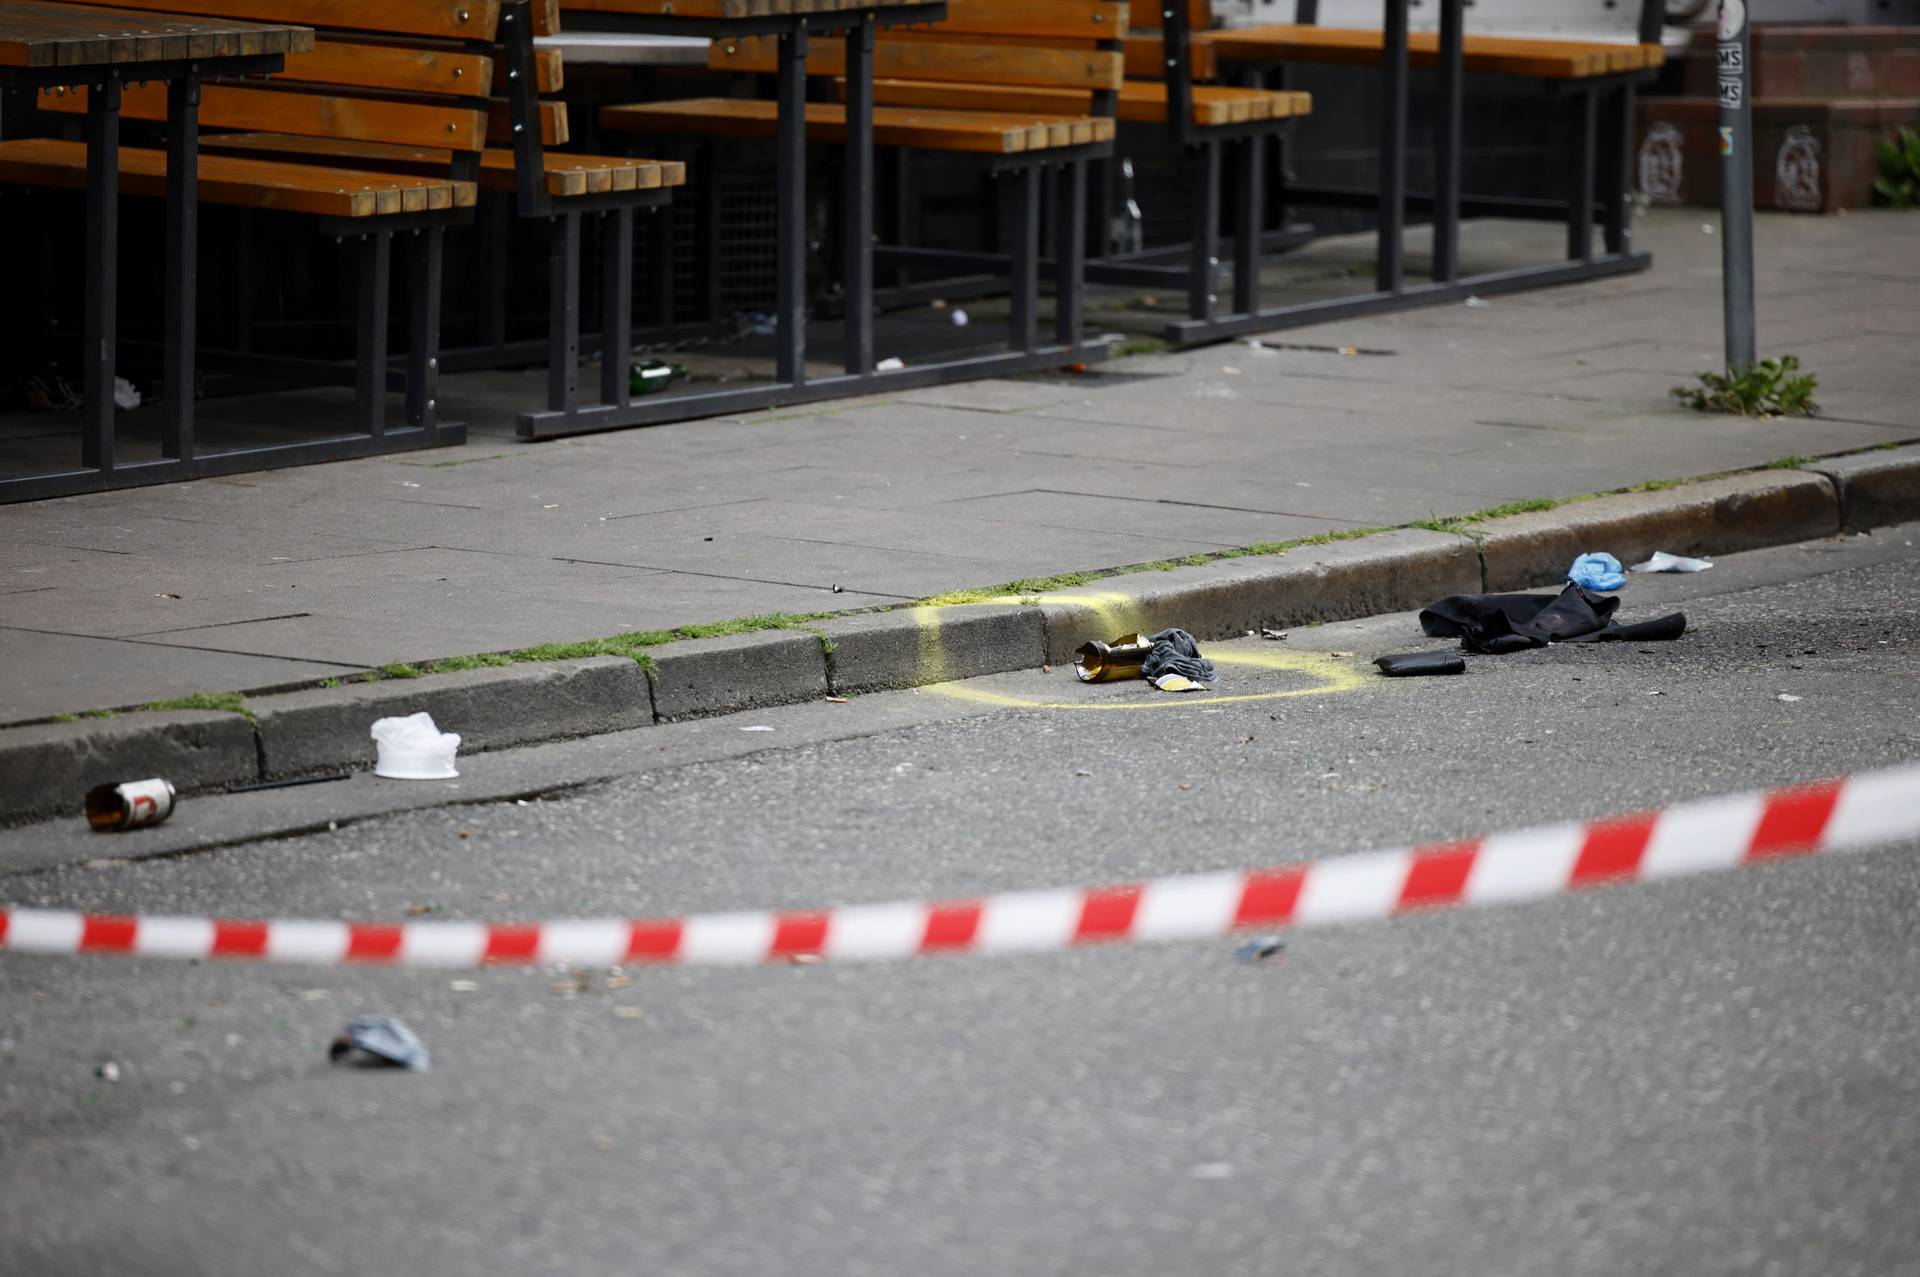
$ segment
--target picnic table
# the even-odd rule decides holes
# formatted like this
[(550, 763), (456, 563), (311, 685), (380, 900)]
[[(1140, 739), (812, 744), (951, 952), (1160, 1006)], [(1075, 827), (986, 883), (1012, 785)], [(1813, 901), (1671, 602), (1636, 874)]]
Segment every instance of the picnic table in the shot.
[(168, 85), (164, 411), (161, 459), (122, 468), (151, 468), (153, 482), (195, 473), (193, 439), (199, 85), (204, 78), (266, 74), (282, 70), (286, 54), (312, 50), (314, 33), (306, 27), (108, 10), (36, 0), (10, 0), (0, 8), (0, 85), (60, 93), (82, 86), (88, 91), (86, 127), (84, 393), (81, 470), (0, 480), (0, 496), (16, 500), (110, 487), (115, 477), (114, 444), (120, 97), (125, 81), (165, 81)]
[[(873, 70), (875, 35), (878, 27), (941, 21), (947, 14), (944, 0), (659, 0), (561, 0), (569, 29), (710, 38), (773, 36), (778, 37), (776, 171), (776, 364), (775, 385), (710, 393), (710, 412), (736, 411), (793, 401), (805, 382), (805, 330), (807, 254), (805, 172), (807, 46), (811, 31), (845, 33), (845, 238), (847, 249), (842, 281), (848, 301), (844, 322), (846, 376), (824, 382), (817, 390), (846, 392), (873, 379)], [(619, 425), (672, 417), (677, 398), (623, 409)], [(534, 437), (576, 429), (575, 424), (534, 416), (522, 420), (521, 433)]]
[[(1535, 41), (1468, 36), (1464, 13), (1473, 0), (1440, 0), (1437, 34), (1411, 35), (1410, 10), (1422, 0), (1383, 0), (1380, 33), (1314, 30), (1317, 0), (1298, 0), (1298, 24), (1194, 33), (1183, 5), (1166, 8), (1166, 57), (1184, 61), (1189, 42), (1203, 43), (1218, 62), (1254, 66), (1300, 60), (1377, 66), (1380, 74), (1380, 140), (1378, 157), (1375, 288), (1368, 293), (1261, 308), (1218, 319), (1202, 312), (1168, 327), (1168, 337), (1175, 345), (1235, 337), (1292, 325), (1458, 300), (1474, 295), (1553, 285), (1644, 269), (1651, 257), (1630, 247), (1627, 170), (1634, 116), (1634, 82), (1651, 75), (1663, 55), (1646, 45), (1613, 47), (1589, 41)], [(1464, 91), (1468, 71), (1535, 76), (1573, 107), (1565, 205), (1569, 253), (1563, 261), (1462, 275), (1460, 264)], [(1411, 285), (1405, 279), (1405, 222), (1409, 196), (1409, 73), (1415, 64), (1434, 67), (1432, 191), (1422, 199), (1432, 214), (1431, 280)], [(1473, 201), (1480, 209), (1506, 215), (1538, 215), (1538, 201)], [(1603, 204), (1605, 253), (1592, 251), (1595, 198)], [(1642, 33), (1658, 34), (1659, 0), (1643, 0)], [(1610, 93), (1616, 107), (1600, 137), (1599, 96)], [(1240, 218), (1244, 227), (1262, 224), (1258, 207)], [(1297, 186), (1290, 193), (1299, 200), (1313, 193)]]

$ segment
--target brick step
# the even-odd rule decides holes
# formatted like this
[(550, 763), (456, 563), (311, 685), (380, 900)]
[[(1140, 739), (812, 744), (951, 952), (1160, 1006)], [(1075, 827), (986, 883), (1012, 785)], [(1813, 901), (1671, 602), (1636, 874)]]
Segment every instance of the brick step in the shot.
[[(1904, 99), (1920, 97), (1920, 27), (1832, 27), (1762, 26), (1752, 31), (1752, 94), (1757, 98)], [(1714, 31), (1696, 30), (1685, 64), (1685, 92), (1690, 96), (1712, 96), (1716, 91), (1716, 56)]]
[[(1755, 206), (1760, 208), (1817, 213), (1872, 206), (1872, 182), (1878, 174), (1877, 143), (1901, 126), (1920, 128), (1920, 95), (1902, 99), (1755, 98)], [(1659, 204), (1718, 206), (1719, 197), (1718, 103), (1714, 97), (1650, 98), (1639, 103), (1634, 188)]]

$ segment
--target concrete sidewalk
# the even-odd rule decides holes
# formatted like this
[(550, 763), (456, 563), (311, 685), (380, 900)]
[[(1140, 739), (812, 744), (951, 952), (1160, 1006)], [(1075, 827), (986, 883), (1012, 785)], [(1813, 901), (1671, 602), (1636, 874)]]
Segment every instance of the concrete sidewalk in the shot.
[(530, 397), (516, 373), (448, 379), (445, 411), (470, 423), (472, 443), (457, 449), (0, 508), (0, 724), (211, 691), (284, 687), (406, 662), (781, 612), (851, 610), (1024, 578), (1132, 564), (1760, 465), (1783, 456), (1839, 452), (1920, 437), (1912, 353), (1920, 339), (1920, 218), (1895, 214), (1759, 219), (1762, 354), (1797, 353), (1821, 379), (1822, 418), (1758, 422), (1685, 413), (1666, 391), (1720, 361), (1718, 239), (1697, 212), (1657, 211), (1639, 225), (1655, 269), (1620, 280), (1274, 334), (1262, 350), (1242, 344), (1117, 360), (1092, 373), (985, 382), (832, 405), (528, 445), (513, 440), (511, 414)]

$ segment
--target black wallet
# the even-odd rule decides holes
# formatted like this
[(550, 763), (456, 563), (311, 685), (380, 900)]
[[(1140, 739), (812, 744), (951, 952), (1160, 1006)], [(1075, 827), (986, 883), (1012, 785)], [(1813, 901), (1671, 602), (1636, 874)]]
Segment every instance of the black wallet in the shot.
[(1430, 675), (1456, 675), (1464, 673), (1466, 666), (1463, 657), (1453, 652), (1433, 652), (1384, 656), (1376, 659), (1375, 663), (1386, 677), (1406, 677)]

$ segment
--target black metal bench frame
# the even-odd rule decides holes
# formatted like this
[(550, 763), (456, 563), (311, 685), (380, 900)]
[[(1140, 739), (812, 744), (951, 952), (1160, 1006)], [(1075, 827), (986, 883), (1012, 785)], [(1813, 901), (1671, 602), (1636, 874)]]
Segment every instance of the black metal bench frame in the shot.
[[(288, 444), (237, 447), (202, 453), (194, 441), (194, 378), (200, 242), (200, 59), (92, 69), (16, 66), (6, 70), (6, 83), (37, 88), (86, 87), (86, 254), (103, 266), (94, 274), (103, 284), (86, 295), (81, 469), (0, 477), (0, 501), (25, 501), (142, 486), (461, 444), (468, 438), (464, 425), (437, 421), (443, 233), (457, 216), (445, 211), (373, 217), (316, 217), (322, 233), (358, 241), (355, 367), (350, 371), (313, 359), (283, 359), (205, 350), (262, 369), (287, 371), (302, 384), (352, 384), (354, 432)], [(119, 132), (122, 87), (127, 81), (167, 83), (167, 213), (160, 456), (150, 461), (118, 461), (113, 454), (113, 380), (116, 352), (133, 344), (115, 339), (119, 266)], [(388, 309), (394, 233), (399, 229), (415, 235), (407, 263), (407, 310), (411, 339), (398, 385), (407, 397), (407, 424), (390, 429), (386, 423)], [(287, 66), (281, 53), (242, 59), (222, 58), (220, 78), (273, 74)]]
[[(611, 419), (632, 408), (627, 360), (632, 348), (632, 297), (635, 209), (661, 210), (671, 203), (673, 187), (554, 197), (548, 187), (541, 126), (531, 2), (512, 0), (501, 8), (500, 33), (508, 69), (506, 85), (514, 155), (515, 208), (521, 218), (549, 220), (548, 396), (546, 410), (520, 414), (522, 435), (530, 418), (549, 423), (554, 433), (567, 434), (614, 424)], [(582, 216), (599, 216), (601, 237), (601, 403), (581, 404), (579, 397)], [(481, 253), (505, 252), (503, 233), (482, 242)], [(663, 238), (664, 226), (656, 227), (655, 242)]]
[[(33, 89), (87, 87), (86, 252), (96, 266), (85, 302), (81, 468), (0, 478), (0, 502), (41, 499), (441, 446), (464, 441), (464, 428), (435, 420), (442, 216), (409, 215), (397, 218), (319, 219), (323, 233), (360, 237), (357, 365), (348, 384), (356, 385), (355, 432), (312, 440), (199, 452), (194, 429), (198, 232), (197, 186), (201, 60), (187, 59), (102, 68), (7, 68), (5, 82)], [(126, 462), (115, 459), (115, 383), (117, 309), (120, 101), (126, 80), (168, 84), (165, 298), (163, 321), (163, 414), (160, 458)], [(395, 229), (417, 230), (428, 238), (410, 257), (408, 280), (412, 343), (404, 375), (408, 425), (388, 430), (384, 404), (390, 239)], [(270, 74), (284, 69), (284, 54), (219, 59), (221, 76)], [(315, 361), (302, 361), (309, 375)]]
[[(1241, 193), (1258, 192), (1265, 149), (1292, 129), (1291, 117), (1206, 126), (1194, 123), (1190, 56), (1183, 39), (1176, 57), (1169, 46), (1167, 129), (1175, 145), (1193, 154), (1200, 168), (1193, 206), (1193, 239), (1189, 244), (1163, 246), (1126, 253), (1113, 252), (1107, 237), (1114, 197), (1114, 165), (1110, 158), (1099, 159), (1092, 168), (1093, 210), (1091, 221), (1078, 206), (1072, 210), (1077, 225), (1084, 223), (1088, 258), (1081, 267), (1086, 283), (1186, 288), (1195, 314), (1213, 314), (1217, 300), (1221, 146), (1233, 146), (1241, 159)], [(1006, 254), (890, 247), (881, 251), (883, 266), (913, 273), (990, 271), (1006, 261)], [(1235, 238), (1238, 253), (1255, 255), (1236, 264), (1236, 300), (1242, 310), (1258, 304), (1242, 296), (1246, 281), (1257, 283), (1257, 252), (1304, 243), (1312, 238), (1312, 228), (1298, 225), (1255, 235), (1241, 225)], [(1117, 120), (1118, 92), (1109, 90), (1094, 93), (1091, 113)], [(997, 291), (989, 278), (963, 290), (967, 296)], [(1239, 215), (1259, 217), (1260, 204), (1241, 199)], [(1051, 278), (1057, 270), (1053, 259), (1041, 262), (1042, 274)], [(1178, 9), (1184, 21), (1184, 0), (1173, 0), (1163, 17)], [(1097, 41), (1098, 48), (1119, 52), (1120, 41)], [(909, 290), (895, 290), (902, 303), (911, 300)], [(947, 281), (946, 294), (953, 297), (952, 281)]]
[[(880, 26), (938, 22), (947, 15), (944, 0), (909, 5), (729, 20), (592, 12), (571, 15), (582, 29), (719, 37), (778, 36), (776, 168), (776, 358), (773, 384), (652, 395), (642, 399), (521, 415), (517, 431), (524, 438), (547, 438), (588, 431), (652, 424), (1035, 371), (1106, 358), (1108, 347), (1083, 341), (1082, 224), (1085, 219), (1085, 162), (1111, 155), (1110, 142), (994, 158), (991, 164), (1017, 181), (1015, 242), (1010, 267), (1023, 282), (1014, 288), (1012, 338), (1007, 351), (943, 360), (881, 373), (874, 368), (874, 268), (880, 252), (873, 243), (875, 186), (872, 69), (876, 32)], [(806, 372), (805, 104), (807, 44), (813, 32), (842, 34), (846, 44), (846, 137), (843, 148), (842, 282), (845, 374), (811, 379)], [(1058, 284), (1054, 343), (1040, 344), (1037, 323), (1039, 173), (1052, 164), (1060, 167), (1073, 230), (1064, 282)], [(1030, 254), (1032, 270), (1020, 264)]]

